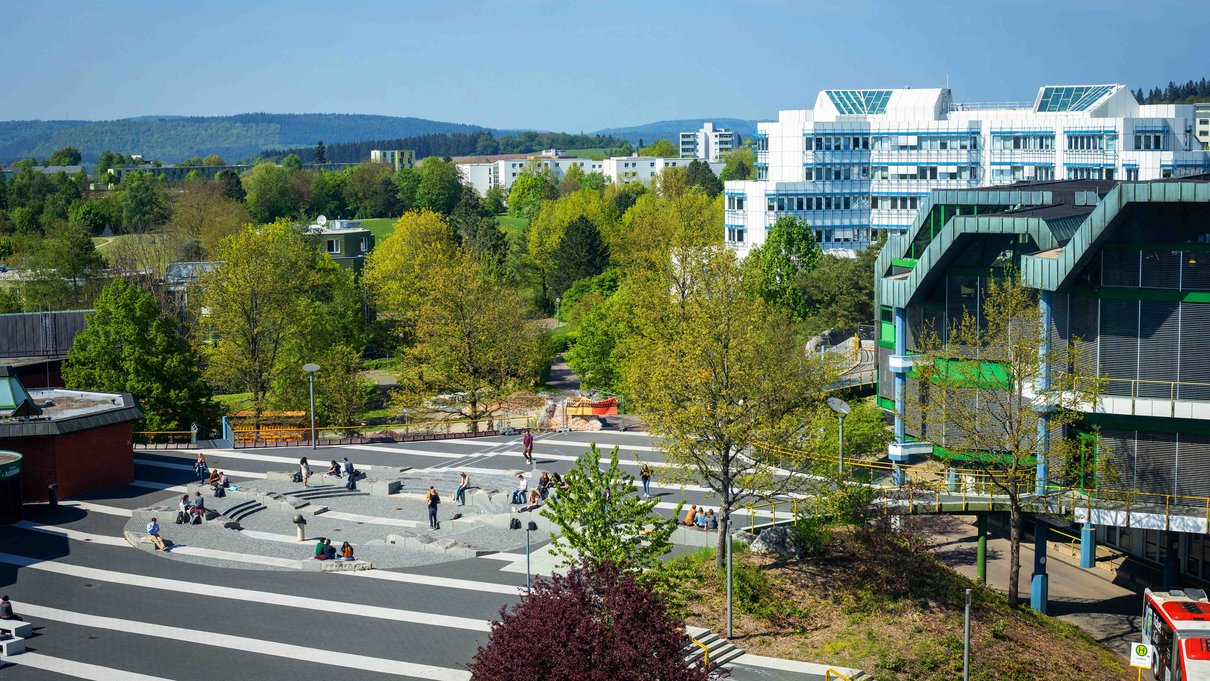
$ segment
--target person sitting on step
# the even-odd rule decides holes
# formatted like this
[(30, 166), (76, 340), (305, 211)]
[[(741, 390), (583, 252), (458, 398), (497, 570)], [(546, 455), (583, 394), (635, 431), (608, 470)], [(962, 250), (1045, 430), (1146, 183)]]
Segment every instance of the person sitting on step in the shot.
[(178, 504), (178, 513), (176, 519), (176, 524), (187, 524), (189, 521), (189, 516), (190, 502), (188, 494), (183, 494), (180, 498)]
[(147, 525), (146, 530), (151, 542), (155, 546), (155, 550), (160, 551), (166, 551), (167, 549), (164, 541), (160, 535), (160, 527), (158, 523), (157, 518), (153, 517)]
[(191, 518), (196, 525), (206, 518), (206, 510), (203, 498), (200, 489), (196, 491), (189, 510)]
[(0, 620), (17, 621), (24, 621), (20, 616), (15, 615), (8, 595), (3, 595), (0, 599)]
[(512, 494), (512, 504), (521, 504), (525, 503), (527, 492), (527, 483), (524, 474), (518, 473), (517, 476), (518, 482), (517, 487)]
[(339, 554), (341, 561), (350, 562), (355, 561), (353, 547), (347, 541), (342, 544)]
[(514, 508), (512, 512), (519, 513), (532, 511), (541, 507), (542, 501), (538, 491), (535, 490), (530, 492), (529, 501), (528, 505), (520, 507)]
[(717, 530), (719, 526), (718, 518), (713, 509), (712, 509), (707, 512), (706, 525), (706, 529), (711, 530)]
[(696, 505), (691, 505), (688, 511), (687, 511), (680, 524), (687, 526), (693, 526), (695, 518), (697, 514), (697, 509)]
[(331, 460), (329, 468), (325, 471), (325, 475), (329, 476), (333, 476), (338, 478), (342, 477), (341, 465), (335, 460)]

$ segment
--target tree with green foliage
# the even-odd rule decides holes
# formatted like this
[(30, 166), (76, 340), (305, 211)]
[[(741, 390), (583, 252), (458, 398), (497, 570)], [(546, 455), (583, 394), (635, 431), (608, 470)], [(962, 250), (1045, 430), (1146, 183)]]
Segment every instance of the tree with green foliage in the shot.
[(401, 212), (405, 213), (416, 209), (416, 197), (421, 179), (421, 175), (418, 169), (405, 167), (396, 172), (393, 178), (393, 182), (396, 188), (396, 194)]
[(138, 401), (145, 415), (135, 430), (168, 431), (189, 430), (191, 424), (213, 425), (218, 412), (209, 387), (203, 380), (200, 357), (179, 332), (175, 321), (163, 314), (155, 298), (143, 289), (119, 279), (107, 285), (94, 302), (94, 313), (87, 317), (85, 329), (76, 335), (62, 371), (65, 385), (72, 389), (108, 392), (130, 392)]
[(64, 147), (53, 152), (49, 158), (48, 165), (55, 166), (68, 166), (79, 165), (81, 161), (81, 154), (79, 150), (73, 147)]
[(216, 154), (209, 154), (202, 159), (202, 166), (212, 167), (223, 166), (227, 165), (226, 161), (220, 156)]
[(392, 217), (399, 214), (401, 208), (397, 194), (397, 188), (394, 182), (391, 168), (384, 164), (368, 162), (359, 165), (349, 170), (346, 183), (347, 200), (349, 208), (359, 218)]
[(217, 185), (224, 196), (236, 201), (244, 201), (246, 194), (244, 187), (239, 175), (236, 171), (230, 169), (226, 169), (218, 172), (212, 181)]
[(504, 214), (507, 209), (505, 205), (505, 194), (502, 186), (498, 185), (492, 185), (483, 196), (482, 205), (487, 214), (494, 216)]
[(223, 189), (219, 184), (201, 179), (186, 182), (175, 196), (170, 225), (184, 240), (194, 240), (208, 251), (213, 251), (224, 238), (239, 231), (251, 222), (252, 218), (242, 202), (230, 198), (223, 193)]
[(291, 215), (290, 179), (288, 170), (275, 164), (266, 162), (258, 164), (243, 175), (243, 185), (246, 192), (245, 203), (249, 212), (257, 223), (271, 223), (280, 218)]
[(594, 171), (584, 175), (580, 180), (580, 188), (595, 191), (601, 191), (612, 184), (608, 178), (599, 171)]
[(804, 329), (808, 334), (816, 334), (829, 329), (854, 330), (860, 325), (874, 324), (874, 264), (885, 240), (885, 234), (880, 232), (874, 242), (858, 253), (856, 258), (843, 257), (825, 253), (812, 269), (802, 274), (794, 284), (798, 289), (797, 297), (809, 302), (812, 312), (806, 321)]
[(680, 506), (670, 519), (654, 513), (658, 499), (643, 499), (639, 497), (634, 477), (620, 468), (617, 446), (610, 451), (608, 467), (602, 468), (600, 452), (595, 443), (579, 457), (564, 479), (569, 486), (567, 490), (557, 490), (546, 502), (541, 513), (561, 530), (552, 540), (552, 553), (562, 558), (565, 566), (585, 558), (594, 562), (609, 561), (633, 572), (642, 572), (657, 565), (662, 557), (671, 550), (670, 538), (676, 527)]
[(599, 274), (609, 265), (609, 252), (596, 225), (586, 217), (581, 215), (571, 221), (565, 228), (558, 247), (552, 255), (553, 267), (549, 278), (550, 295), (560, 297), (576, 281)]
[(540, 209), (543, 200), (556, 198), (558, 190), (558, 181), (548, 167), (531, 162), (523, 170), (512, 184), (508, 194), (508, 211), (510, 215), (532, 221)]
[(275, 380), (300, 385), (304, 383), (297, 355), (291, 351), (292, 345), (312, 339), (316, 328), (329, 323), (340, 311), (325, 303), (335, 280), (348, 274), (285, 219), (268, 225), (249, 227), (222, 240), (213, 258), (222, 264), (201, 276), (197, 288), (198, 307), (209, 311), (198, 319), (200, 350), (207, 359), (207, 375), (212, 382), (232, 392), (250, 392), (256, 424), (268, 405)]
[(754, 153), (751, 146), (745, 145), (723, 154), (724, 168), (720, 174), (720, 181), (724, 182), (729, 181), (748, 180), (755, 179), (756, 174)]
[(813, 309), (813, 301), (802, 294), (799, 284), (802, 277), (814, 269), (822, 256), (822, 250), (816, 242), (813, 230), (804, 220), (791, 216), (781, 216), (769, 231), (765, 243), (750, 252), (743, 264), (748, 282), (767, 303), (785, 310), (794, 320), (801, 321), (809, 317)]
[(287, 173), (292, 175), (302, 169), (302, 165), (300, 157), (296, 154), (289, 154), (281, 160), (281, 166)]
[(345, 173), (321, 170), (313, 175), (310, 200), (308, 211), (311, 216), (322, 215), (333, 218), (343, 217), (350, 214), (346, 198), (347, 194), (347, 181), (348, 177)]
[(659, 441), (672, 467), (665, 474), (667, 480), (705, 486), (716, 496), (719, 506), (718, 563), (721, 568), (731, 512), (743, 503), (799, 490), (807, 481), (800, 476), (781, 476), (771, 461), (746, 453), (760, 442), (783, 443), (799, 430), (805, 417), (813, 409), (830, 377), (825, 365), (804, 355), (787, 315), (750, 292), (734, 253), (724, 246), (679, 249), (662, 267), (635, 272), (627, 285), (633, 310), (633, 332), (623, 340), (622, 394), (628, 396)]
[(318, 140), (316, 144), (313, 157), (316, 164), (323, 164), (327, 163), (327, 159), (326, 146), (323, 140)]
[(416, 189), (414, 209), (429, 210), (448, 216), (458, 204), (463, 188), (459, 172), (455, 164), (436, 157), (430, 157), (423, 160), (419, 166), (420, 180)]
[[(476, 421), (491, 417), (505, 407), (504, 398), (522, 387), (532, 385), (538, 374), (538, 327), (528, 316), (526, 307), (517, 293), (486, 274), (479, 262), (468, 253), (456, 251), (448, 257), (436, 259), (425, 267), (414, 312), (415, 342), (407, 351), (400, 378), (400, 390), (396, 404), (423, 419), (426, 413), (453, 414)], [(434, 399), (438, 394), (453, 394), (454, 398)], [(380, 306), (380, 311), (393, 312), (392, 308)]]
[(713, 198), (722, 192), (724, 186), (705, 161), (693, 160), (686, 168), (687, 180), (691, 186), (700, 187), (709, 197)]
[(456, 240), (452, 227), (444, 217), (432, 211), (414, 211), (403, 214), (395, 223), (392, 233), (369, 254), (362, 279), (379, 311), (406, 318), (413, 318), (419, 304), (428, 269), (453, 258), (457, 249)]
[(25, 262), (29, 272), (21, 287), (25, 306), (29, 311), (87, 309), (100, 288), (98, 279), (107, 265), (101, 255), (96, 252), (91, 233), (83, 227), (62, 223), (50, 231), (37, 245)]
[(93, 235), (100, 235), (105, 229), (118, 227), (121, 223), (121, 215), (120, 210), (113, 210), (117, 206), (116, 202), (103, 199), (81, 199), (73, 204), (68, 213), (68, 221), (71, 225), (85, 229)]
[(577, 326), (580, 317), (589, 310), (599, 306), (619, 289), (621, 281), (621, 271), (616, 268), (608, 268), (600, 274), (576, 280), (562, 295), (559, 308), (556, 313), (558, 320)]
[(564, 172), (564, 176), (559, 182), (558, 191), (558, 195), (562, 197), (575, 192), (579, 190), (585, 175), (584, 171), (579, 165), (573, 164)]
[(203, 161), (200, 156), (195, 156), (188, 159), (179, 162), (176, 166), (191, 167), (199, 167), (203, 165)]
[(640, 149), (639, 154), (641, 156), (665, 158), (679, 158), (679, 150), (673, 142), (665, 139), (658, 139), (650, 145)]
[[(885, 455), (887, 446), (893, 438), (881, 407), (869, 400), (850, 401), (851, 411), (844, 419), (844, 454), (846, 458), (861, 459), (878, 458)], [(805, 435), (810, 438), (812, 451), (820, 458), (832, 461), (837, 460), (839, 449), (839, 420), (837, 414), (825, 405), (820, 405), (809, 418)]]
[(449, 217), (449, 222), (457, 239), (466, 250), (474, 255), (485, 266), (497, 269), (502, 266), (507, 255), (507, 240), (496, 219), (483, 206), (475, 189), (469, 186), (463, 188), (461, 198)]
[(610, 296), (600, 305), (586, 311), (573, 332), (565, 358), (568, 364), (580, 379), (581, 387), (590, 390), (601, 390), (613, 393), (618, 393), (621, 374), (618, 348), (623, 342), (627, 333), (626, 314), (622, 299), (617, 296)]

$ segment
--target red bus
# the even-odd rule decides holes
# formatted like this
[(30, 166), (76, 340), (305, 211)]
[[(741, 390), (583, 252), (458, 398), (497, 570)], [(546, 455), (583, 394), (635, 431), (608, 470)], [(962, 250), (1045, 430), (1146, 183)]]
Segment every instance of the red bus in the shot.
[(1154, 647), (1152, 670), (1156, 681), (1210, 681), (1210, 601), (1202, 589), (1185, 589), (1162, 591), (1146, 589), (1142, 629), (1143, 639)]

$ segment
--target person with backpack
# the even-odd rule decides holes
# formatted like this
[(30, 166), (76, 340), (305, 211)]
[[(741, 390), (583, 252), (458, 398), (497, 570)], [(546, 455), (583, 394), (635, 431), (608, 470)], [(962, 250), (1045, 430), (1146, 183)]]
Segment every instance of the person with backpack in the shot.
[(193, 524), (200, 524), (205, 519), (206, 511), (203, 498), (199, 488), (195, 494), (195, 496), (189, 509), (189, 513), (192, 520)]
[(188, 494), (183, 494), (180, 499), (178, 505), (178, 513), (176, 519), (176, 524), (189, 524), (189, 514), (190, 504)]
[(428, 507), (428, 516), (430, 524), (430, 529), (434, 530), (438, 529), (437, 514), (437, 508), (441, 501), (439, 495), (434, 486), (431, 485), (426, 496), (426, 500)]

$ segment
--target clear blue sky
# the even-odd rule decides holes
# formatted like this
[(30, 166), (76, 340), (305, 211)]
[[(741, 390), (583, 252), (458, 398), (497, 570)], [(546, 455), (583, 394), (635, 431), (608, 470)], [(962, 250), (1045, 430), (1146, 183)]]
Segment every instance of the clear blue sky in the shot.
[(954, 1), (910, 0), (686, 0), (369, 2), (345, 1), (59, 2), (8, 2), (0, 14), (0, 40), (6, 61), (0, 80), (0, 117), (105, 119), (154, 114), (214, 115), (254, 111), (369, 113), (412, 116), (490, 126), (583, 131), (668, 119), (716, 116), (769, 119), (780, 109), (810, 107), (819, 88), (941, 86), (948, 75), (957, 101), (1029, 100), (1043, 83), (1120, 82), (1135, 87), (1210, 77), (1210, 7), (1204, 0)]

